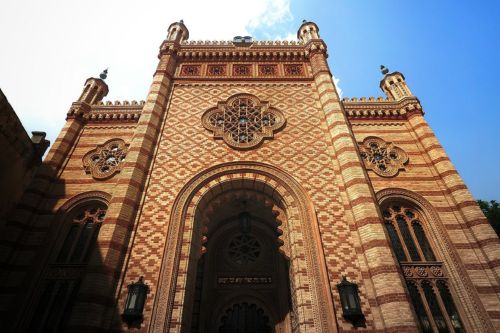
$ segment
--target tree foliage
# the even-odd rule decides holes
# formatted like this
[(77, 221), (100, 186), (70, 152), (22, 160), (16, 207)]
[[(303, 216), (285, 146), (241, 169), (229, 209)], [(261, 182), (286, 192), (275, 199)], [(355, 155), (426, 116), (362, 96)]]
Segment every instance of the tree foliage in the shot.
[(500, 236), (500, 205), (497, 201), (493, 200), (489, 201), (479, 200), (477, 201), (481, 209), (491, 225), (497, 234), (498, 235)]

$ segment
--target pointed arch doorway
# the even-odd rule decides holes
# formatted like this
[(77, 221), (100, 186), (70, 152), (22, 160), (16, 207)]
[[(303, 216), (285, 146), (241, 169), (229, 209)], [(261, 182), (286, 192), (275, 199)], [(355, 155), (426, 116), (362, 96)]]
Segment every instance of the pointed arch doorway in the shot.
[[(337, 327), (328, 276), (326, 270), (315, 211), (307, 193), (295, 179), (278, 168), (258, 162), (232, 162), (222, 164), (205, 170), (188, 182), (179, 193), (172, 207), (157, 293), (151, 320), (150, 332), (218, 332), (226, 329), (226, 323), (241, 317), (234, 314), (243, 311), (245, 317), (254, 313), (268, 323), (272, 332), (337, 332)], [(241, 222), (241, 213), (248, 213), (250, 217), (250, 233), (261, 247), (259, 255), (275, 264), (251, 265), (245, 269), (239, 268), (237, 260), (250, 261), (256, 243), (246, 237)], [(225, 276), (229, 274), (254, 274), (251, 276)], [(231, 256), (241, 259), (230, 259), (230, 249), (237, 252)], [(269, 284), (269, 290), (265, 292), (264, 284)], [(263, 285), (254, 287), (248, 286), (259, 283)]]

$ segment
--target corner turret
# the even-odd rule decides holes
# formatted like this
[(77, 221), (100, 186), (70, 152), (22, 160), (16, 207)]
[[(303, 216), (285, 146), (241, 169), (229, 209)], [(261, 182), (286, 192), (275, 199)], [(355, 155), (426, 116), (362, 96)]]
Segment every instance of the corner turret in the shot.
[(383, 65), (381, 65), (381, 71), (384, 76), (380, 83), (380, 87), (386, 95), (390, 100), (399, 100), (405, 97), (413, 96), (406, 83), (404, 75), (401, 73), (396, 71), (396, 72), (389, 73), (389, 69)]
[(171, 41), (175, 42), (180, 43), (189, 39), (189, 32), (187, 28), (184, 24), (183, 20), (178, 21), (180, 22), (175, 22), (170, 25), (168, 29), (167, 41)]
[(312, 40), (316, 39), (320, 39), (319, 30), (318, 26), (313, 22), (312, 22), (304, 20), (303, 21), (297, 33), (297, 38), (305, 44), (306, 43)]
[(90, 105), (96, 104), (101, 101), (107, 95), (109, 91), (108, 86), (104, 81), (107, 77), (108, 70), (106, 69), (100, 74), (100, 78), (90, 78), (86, 80), (83, 92), (77, 102), (82, 102), (86, 103)]

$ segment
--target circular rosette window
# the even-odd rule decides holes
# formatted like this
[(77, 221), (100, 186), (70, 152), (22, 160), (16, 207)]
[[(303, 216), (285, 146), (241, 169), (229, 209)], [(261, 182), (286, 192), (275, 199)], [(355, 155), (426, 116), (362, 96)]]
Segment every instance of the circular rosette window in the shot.
[(90, 174), (96, 179), (106, 179), (112, 176), (121, 170), (122, 163), (126, 156), (127, 148), (123, 140), (119, 139), (113, 139), (102, 145), (100, 145), (86, 154), (83, 158), (83, 165), (86, 172)]
[(407, 153), (402, 149), (377, 137), (368, 137), (359, 145), (361, 157), (364, 161), (365, 167), (368, 170), (372, 170), (377, 174), (384, 177), (391, 177), (396, 175), (400, 170), (404, 170), (409, 159)]
[(230, 98), (225, 102), (220, 102), (217, 107), (206, 111), (202, 117), (202, 123), (204, 127), (214, 133), (214, 137), (222, 139), (230, 146), (234, 148), (246, 149), (254, 147), (258, 145), (265, 139), (273, 138), (275, 132), (282, 128), (285, 123), (284, 115), (279, 111), (270, 107), (268, 102), (262, 102), (254, 96), (246, 94), (239, 94)]
[(239, 234), (234, 237), (228, 244), (228, 254), (230, 259), (237, 264), (242, 265), (255, 262), (259, 257), (261, 252), (261, 248), (260, 244), (257, 239), (253, 236), (249, 234)]

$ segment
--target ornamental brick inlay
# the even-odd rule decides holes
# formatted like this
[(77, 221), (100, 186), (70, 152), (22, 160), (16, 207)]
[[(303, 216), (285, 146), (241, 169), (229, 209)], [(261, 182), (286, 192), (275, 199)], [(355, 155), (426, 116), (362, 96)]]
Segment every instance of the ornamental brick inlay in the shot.
[(293, 76), (298, 76), (303, 75), (303, 66), (300, 64), (285, 64), (284, 67), (284, 71), (286, 75)]
[(393, 177), (401, 170), (405, 169), (404, 165), (408, 162), (409, 158), (405, 151), (389, 142), (385, 142), (384, 140), (377, 137), (366, 137), (359, 147), (361, 156), (364, 161), (365, 168), (368, 170), (372, 170), (377, 174), (384, 177)]
[(266, 64), (262, 65), (259, 65), (259, 75), (269, 76), (272, 75), (277, 75), (277, 65), (273, 64)]
[(187, 76), (199, 76), (201, 71), (201, 66), (199, 65), (183, 65), (182, 67), (181, 74)]
[(272, 138), (275, 131), (279, 130), (285, 123), (284, 115), (279, 111), (270, 107), (268, 102), (262, 102), (254, 96), (246, 94), (239, 94), (230, 98), (224, 103), (219, 102), (217, 108), (206, 111), (202, 117), (202, 123), (205, 128), (214, 132), (214, 138), (222, 138), (229, 145), (235, 148), (251, 148), (256, 146), (265, 138)]
[(226, 75), (226, 66), (224, 65), (208, 65), (208, 75), (213, 76), (221, 76)]
[(121, 170), (122, 164), (127, 152), (127, 148), (123, 140), (119, 139), (113, 139), (102, 145), (100, 145), (86, 154), (83, 158), (83, 165), (86, 173), (92, 174), (93, 178), (98, 179), (106, 179), (112, 176)]
[(251, 75), (251, 65), (249, 64), (240, 64), (236, 65), (233, 65), (233, 75), (238, 76), (247, 76)]

